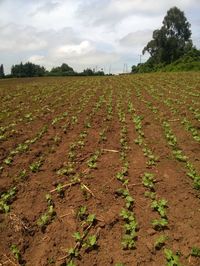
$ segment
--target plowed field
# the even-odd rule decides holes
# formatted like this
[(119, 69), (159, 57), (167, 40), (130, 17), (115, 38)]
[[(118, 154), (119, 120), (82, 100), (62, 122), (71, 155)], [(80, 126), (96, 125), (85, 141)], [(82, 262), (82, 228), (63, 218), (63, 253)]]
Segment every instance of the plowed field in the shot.
[(0, 81), (0, 265), (25, 265), (29, 266), (66, 265), (127, 266), (200, 265), (200, 73), (164, 74), (127, 75), (108, 77), (41, 78), (4, 80)]

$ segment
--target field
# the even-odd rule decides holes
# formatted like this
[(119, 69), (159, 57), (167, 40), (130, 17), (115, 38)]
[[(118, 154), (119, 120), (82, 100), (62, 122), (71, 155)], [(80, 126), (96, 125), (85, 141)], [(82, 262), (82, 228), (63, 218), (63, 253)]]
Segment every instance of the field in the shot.
[(0, 249), (0, 265), (18, 265), (37, 266), (44, 265), (127, 266), (200, 265), (200, 73), (195, 73), (127, 75), (108, 77), (44, 78), (1, 80), (0, 85)]

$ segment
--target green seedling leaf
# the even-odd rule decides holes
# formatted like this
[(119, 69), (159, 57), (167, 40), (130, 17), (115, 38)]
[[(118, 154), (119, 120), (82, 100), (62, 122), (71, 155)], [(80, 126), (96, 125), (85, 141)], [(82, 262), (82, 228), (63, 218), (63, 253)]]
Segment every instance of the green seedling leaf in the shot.
[(198, 247), (192, 247), (191, 254), (191, 256), (198, 257), (200, 258), (200, 248)]

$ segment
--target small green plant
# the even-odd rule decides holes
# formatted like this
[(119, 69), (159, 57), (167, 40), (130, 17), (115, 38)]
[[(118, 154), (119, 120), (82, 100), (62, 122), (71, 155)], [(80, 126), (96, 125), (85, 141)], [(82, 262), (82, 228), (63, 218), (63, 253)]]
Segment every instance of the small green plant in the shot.
[(77, 116), (72, 116), (71, 121), (72, 125), (76, 124), (78, 121), (78, 120)]
[(7, 157), (4, 161), (5, 164), (10, 166), (12, 164), (13, 160), (13, 158), (11, 157)]
[(200, 258), (200, 248), (198, 247), (192, 247), (191, 251), (190, 255), (191, 253), (191, 256), (198, 257)]
[(96, 215), (94, 214), (88, 214), (86, 221), (86, 224), (89, 225), (93, 225), (96, 221)]
[(63, 186), (60, 182), (56, 187), (56, 192), (58, 193), (61, 198), (65, 197), (64, 196), (64, 193)]
[(150, 173), (144, 173), (143, 177), (142, 178), (143, 185), (151, 190), (154, 190), (154, 184), (156, 181), (154, 177), (154, 174)]
[(124, 229), (125, 227), (125, 233), (122, 238), (122, 245), (124, 249), (131, 249), (135, 248), (135, 241), (137, 237), (137, 229), (138, 225), (133, 213), (131, 211), (124, 209), (122, 209), (121, 213), (120, 211), (120, 216), (122, 217), (125, 222)]
[(24, 180), (27, 178), (27, 171), (24, 169), (18, 174), (17, 179)]
[(83, 236), (81, 236), (80, 231), (79, 233), (78, 231), (74, 233), (73, 236), (74, 237), (76, 242), (80, 242), (82, 240)]
[(96, 169), (97, 167), (97, 160), (100, 154), (100, 153), (98, 150), (96, 153), (91, 156), (87, 162), (88, 167), (92, 169)]
[(103, 142), (107, 140), (107, 138), (105, 134), (106, 130), (105, 132), (105, 129), (99, 133), (100, 138), (100, 142)]
[(17, 246), (13, 244), (14, 245), (11, 245), (10, 249), (15, 258), (18, 262), (21, 260), (21, 256), (20, 251)]
[(52, 205), (53, 207), (53, 203), (52, 196), (50, 194), (46, 194), (45, 196), (46, 202), (47, 200), (47, 205), (50, 206)]
[(86, 206), (82, 206), (78, 209), (77, 214), (77, 216), (81, 221), (85, 219), (86, 219), (87, 215), (87, 207)]
[(30, 170), (34, 173), (38, 172), (40, 168), (42, 165), (42, 161), (40, 160), (38, 161), (37, 161), (33, 163), (29, 166)]
[(172, 251), (169, 249), (164, 249), (165, 259), (166, 257), (167, 262), (166, 266), (181, 266), (180, 262), (179, 261), (179, 257), (178, 255), (174, 255)]
[(74, 260), (70, 260), (66, 265), (67, 266), (76, 266), (74, 262), (72, 261)]
[(129, 163), (125, 162), (123, 168), (122, 166), (122, 170), (116, 174), (116, 178), (124, 184), (128, 184), (129, 181), (128, 180), (126, 177), (128, 174), (128, 164)]
[(61, 137), (57, 135), (53, 138), (55, 144), (58, 145), (61, 141)]
[(89, 251), (96, 248), (97, 244), (97, 236), (95, 235), (91, 235), (87, 237), (83, 244), (83, 247), (87, 248), (86, 249), (86, 251)]
[(48, 205), (48, 209), (44, 214), (43, 213), (37, 221), (38, 226), (43, 230), (45, 229), (47, 225), (51, 222), (55, 215), (54, 207), (51, 204), (49, 207)]
[(121, 188), (122, 189), (118, 189), (116, 192), (116, 194), (123, 197), (123, 199), (124, 197), (126, 201), (126, 205), (127, 209), (132, 209), (134, 202), (134, 200), (130, 195), (128, 190)]
[(183, 154), (182, 150), (176, 149), (177, 150), (173, 150), (173, 154), (178, 161), (182, 162), (186, 162), (187, 160), (187, 156), (183, 155)]
[(167, 201), (164, 199), (160, 199), (162, 200), (157, 201), (159, 200), (154, 200), (151, 205), (151, 207), (159, 213), (162, 218), (166, 218), (166, 213)]
[(55, 259), (53, 258), (48, 258), (47, 262), (49, 265), (54, 264), (55, 264)]
[(153, 200), (156, 198), (156, 193), (154, 192), (149, 191), (145, 191), (144, 195), (146, 196), (144, 197), (147, 197)]
[(27, 151), (29, 147), (26, 143), (21, 143), (23, 144), (19, 144), (16, 149), (16, 151), (17, 151), (21, 153), (26, 152)]
[(134, 140), (135, 144), (138, 144), (140, 147), (143, 143), (143, 137), (140, 135)]
[(73, 258), (77, 258), (79, 255), (78, 249), (76, 248), (70, 248), (68, 251), (68, 253), (70, 257), (70, 262), (74, 262), (72, 260)]
[(153, 228), (156, 230), (160, 231), (164, 229), (168, 226), (168, 220), (164, 218), (160, 218), (162, 219), (154, 219), (152, 222)]
[(75, 173), (74, 164), (73, 162), (69, 162), (69, 163), (66, 164), (68, 165), (65, 165), (56, 172), (58, 175), (67, 175), (67, 176)]
[(157, 238), (154, 244), (154, 248), (157, 250), (159, 250), (165, 245), (166, 239), (167, 241), (168, 237), (164, 235), (162, 235), (158, 238)]
[(197, 172), (193, 165), (189, 162), (187, 162), (187, 166), (188, 170), (187, 175), (191, 178), (193, 179), (194, 184), (194, 188), (196, 189), (200, 189), (200, 176)]
[(16, 189), (15, 187), (10, 189), (9, 190), (1, 195), (0, 200), (0, 212), (8, 213), (10, 210), (10, 206), (9, 206), (14, 198), (16, 194)]

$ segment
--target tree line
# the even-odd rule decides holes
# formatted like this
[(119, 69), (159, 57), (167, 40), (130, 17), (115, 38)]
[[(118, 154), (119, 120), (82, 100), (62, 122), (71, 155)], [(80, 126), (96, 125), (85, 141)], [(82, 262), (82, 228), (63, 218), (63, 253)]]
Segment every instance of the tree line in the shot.
[(15, 77), (13, 78), (28, 77), (32, 77), (53, 76), (101, 76), (105, 75), (105, 74), (102, 68), (100, 71), (95, 71), (95, 69), (91, 69), (89, 68), (85, 69), (81, 72), (77, 72), (71, 67), (65, 63), (64, 63), (60, 66), (54, 67), (49, 71), (47, 70), (42, 66), (28, 62), (26, 63), (22, 63), (14, 65), (11, 68), (11, 74), (5, 76), (3, 64), (0, 65), (0, 78), (10, 78)]

